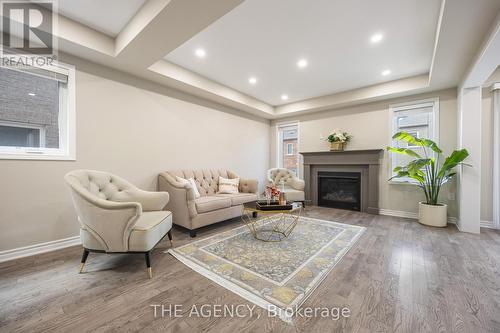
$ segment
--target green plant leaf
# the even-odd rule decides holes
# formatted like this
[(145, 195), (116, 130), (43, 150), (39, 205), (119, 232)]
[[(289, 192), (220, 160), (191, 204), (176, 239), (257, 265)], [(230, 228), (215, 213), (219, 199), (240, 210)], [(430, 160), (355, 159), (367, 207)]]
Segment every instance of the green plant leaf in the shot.
[(460, 150), (456, 150), (451, 153), (445, 160), (438, 174), (438, 177), (444, 177), (448, 172), (459, 164), (461, 164), (469, 155), (468, 151), (466, 149), (462, 149)]
[(397, 140), (404, 141), (413, 145), (416, 145), (420, 143), (420, 140), (417, 138), (408, 133), (403, 131), (404, 132), (399, 132), (393, 135), (392, 139), (395, 140)]
[(421, 171), (422, 168), (431, 163), (431, 159), (427, 158), (420, 158), (422, 159), (417, 159), (410, 162), (408, 164), (406, 167), (409, 172), (412, 173), (418, 173), (416, 172)]
[(387, 147), (387, 150), (391, 152), (392, 152), (409, 156), (417, 158), (422, 158), (419, 154), (412, 150), (411, 149), (403, 148)]
[(430, 149), (439, 154), (443, 153), (442, 152), (442, 151), (437, 145), (434, 141), (427, 139), (418, 139), (418, 140), (422, 146), (430, 148)]

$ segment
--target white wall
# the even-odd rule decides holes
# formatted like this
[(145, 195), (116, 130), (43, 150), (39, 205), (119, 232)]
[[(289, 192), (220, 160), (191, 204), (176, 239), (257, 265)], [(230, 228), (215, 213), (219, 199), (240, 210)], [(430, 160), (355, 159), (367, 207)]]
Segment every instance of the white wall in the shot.
[[(346, 148), (350, 150), (371, 149), (385, 149), (390, 143), (390, 122), (389, 105), (435, 97), (440, 97), (440, 144), (446, 155), (456, 148), (457, 124), (456, 112), (457, 108), (455, 88), (431, 93), (417, 95), (377, 102), (341, 109), (332, 110), (283, 120), (273, 121), (271, 125), (271, 139), (273, 143), (271, 150), (271, 165), (276, 166), (275, 139), (275, 125), (282, 121), (298, 120), (300, 124), (299, 136), (300, 144), (300, 151), (306, 152), (330, 150), (327, 142), (320, 140), (321, 136), (326, 137), (335, 128), (342, 129), (354, 135), (352, 140)], [(389, 184), (387, 180), (390, 176), (390, 167), (387, 152), (384, 152), (383, 164), (381, 165), (379, 201), (379, 207), (383, 209), (413, 213), (418, 213), (418, 202), (424, 199), (424, 194), (414, 185)], [(449, 216), (456, 217), (457, 209), (455, 200), (448, 200), (448, 192), (456, 193), (454, 183), (446, 184), (440, 196), (442, 202), (449, 203)]]
[[(63, 177), (68, 171), (79, 168), (104, 170), (120, 175), (143, 189), (156, 190), (157, 174), (163, 170), (182, 168), (226, 168), (234, 171), (246, 178), (258, 178), (262, 185), (269, 162), (269, 122), (240, 116), (235, 112), (221, 108), (204, 106), (188, 102), (190, 97), (84, 61), (70, 58), (77, 66), (76, 92), (77, 134), (77, 162), (55, 161), (0, 160), (0, 251), (75, 236), (79, 233), (77, 221)], [(183, 101), (166, 95), (182, 97)]]
[(493, 98), (490, 87), (482, 89), (482, 103), (481, 114), (482, 120), (481, 129), (481, 216), (481, 222), (493, 222), (493, 138)]

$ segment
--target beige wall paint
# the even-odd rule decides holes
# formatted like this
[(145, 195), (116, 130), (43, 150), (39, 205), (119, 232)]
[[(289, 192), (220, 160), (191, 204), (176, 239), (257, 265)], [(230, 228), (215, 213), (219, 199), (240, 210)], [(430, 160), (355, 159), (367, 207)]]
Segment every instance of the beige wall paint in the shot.
[[(276, 120), (271, 123), (271, 139), (273, 143), (271, 149), (271, 166), (276, 165), (276, 153), (275, 149), (276, 133), (276, 123), (298, 120), (300, 124), (299, 135), (300, 151), (325, 151), (329, 149), (328, 143), (322, 140), (321, 137), (327, 137), (330, 131), (336, 128), (345, 130), (352, 134), (353, 138), (347, 149), (351, 150), (364, 149), (384, 149), (390, 143), (390, 126), (389, 105), (437, 97), (440, 99), (440, 145), (447, 154), (456, 148), (457, 126), (457, 113), (456, 92), (455, 88), (433, 93), (416, 95), (379, 102), (370, 103), (354, 107), (333, 110), (281, 120)], [(379, 206), (384, 209), (416, 213), (418, 209), (418, 202), (424, 198), (421, 190), (412, 185), (390, 184), (388, 182), (390, 171), (387, 152), (385, 152), (381, 167), (380, 180)], [(456, 200), (448, 200), (448, 192), (455, 192), (455, 185), (451, 183), (446, 185), (441, 195), (441, 200), (449, 204), (449, 216), (457, 217)]]
[(68, 171), (79, 168), (105, 170), (120, 175), (143, 189), (156, 190), (157, 174), (162, 170), (182, 168), (228, 168), (247, 178), (258, 178), (262, 185), (269, 162), (269, 122), (240, 116), (223, 108), (204, 106), (188, 102), (191, 97), (181, 94), (183, 100), (169, 97), (177, 93), (167, 90), (155, 90), (157, 86), (115, 71), (72, 58), (68, 56), (66, 61), (77, 66), (76, 94), (77, 120), (77, 158), (76, 162), (54, 161), (0, 160), (0, 229), (0, 251), (74, 236), (78, 235), (78, 224), (63, 177)]

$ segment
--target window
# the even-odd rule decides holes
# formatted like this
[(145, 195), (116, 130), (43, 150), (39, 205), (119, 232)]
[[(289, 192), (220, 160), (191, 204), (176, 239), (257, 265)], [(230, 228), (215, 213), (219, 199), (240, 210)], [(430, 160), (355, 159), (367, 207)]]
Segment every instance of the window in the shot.
[[(422, 148), (418, 146), (399, 141), (393, 141), (392, 136), (398, 132), (404, 131), (418, 138), (426, 138), (435, 141), (437, 144), (439, 140), (439, 99), (432, 99), (390, 106), (391, 122), (391, 128), (392, 128), (390, 145), (399, 148), (409, 148), (422, 155), (423, 153)], [(395, 167), (407, 164), (412, 158), (404, 155), (394, 154), (390, 154), (390, 173), (394, 175), (393, 170)], [(413, 181), (409, 179), (394, 179), (393, 182), (400, 182)]]
[(289, 169), (297, 175), (299, 171), (299, 162), (300, 158), (298, 152), (298, 126), (297, 122), (292, 124), (283, 124), (277, 126), (278, 142), (277, 148), (278, 156), (278, 167)]
[(75, 159), (74, 67), (58, 64), (57, 66), (43, 67), (0, 67), (0, 159), (45, 159), (52, 160), (56, 159), (69, 160)]

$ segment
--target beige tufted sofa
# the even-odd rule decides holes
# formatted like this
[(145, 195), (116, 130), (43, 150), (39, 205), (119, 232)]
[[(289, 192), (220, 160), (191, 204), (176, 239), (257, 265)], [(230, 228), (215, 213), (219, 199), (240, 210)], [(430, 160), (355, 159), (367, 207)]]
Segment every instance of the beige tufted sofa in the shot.
[(284, 187), (285, 199), (288, 201), (302, 202), (303, 206), (305, 206), (305, 194), (304, 190), (305, 186), (305, 182), (297, 177), (290, 170), (282, 168), (275, 168), (268, 170), (267, 177), (269, 182), (276, 185), (281, 192), (282, 190), (282, 182), (284, 183)]
[(65, 181), (70, 187), (73, 201), (80, 225), (80, 235), (84, 250), (80, 268), (80, 273), (90, 252), (122, 253), (127, 252), (145, 253), (148, 270), (151, 278), (151, 271), (150, 252), (159, 241), (167, 234), (171, 240), (172, 215), (170, 211), (163, 210), (169, 200), (169, 194), (164, 192), (150, 192), (141, 190), (120, 177), (104, 172), (92, 170), (75, 170), (65, 175)]
[[(217, 194), (219, 177), (228, 178), (239, 178), (235, 173), (225, 170), (178, 170), (176, 171), (167, 171), (160, 173), (158, 185), (160, 191), (167, 191), (170, 195), (170, 200), (166, 208), (173, 212), (173, 223), (184, 227), (190, 230), (191, 237), (195, 237), (197, 228), (239, 216), (242, 214), (242, 204), (248, 202), (255, 201), (257, 198), (258, 184), (257, 180), (240, 179), (239, 194)], [(194, 178), (196, 184), (201, 197), (196, 199), (193, 189), (188, 185), (184, 185), (176, 180), (176, 176), (186, 179)]]

